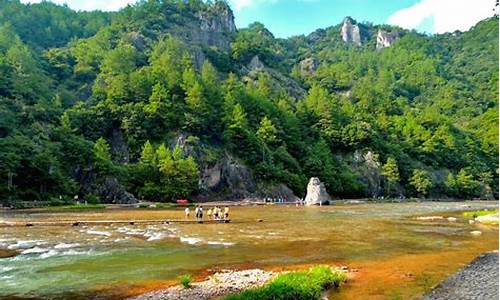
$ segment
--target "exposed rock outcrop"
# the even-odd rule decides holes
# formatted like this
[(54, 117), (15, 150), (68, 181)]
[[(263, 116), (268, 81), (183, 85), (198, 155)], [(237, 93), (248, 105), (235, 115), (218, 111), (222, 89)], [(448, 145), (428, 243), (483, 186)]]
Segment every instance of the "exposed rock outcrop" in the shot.
[(100, 185), (97, 192), (100, 198), (103, 203), (124, 204), (132, 204), (138, 202), (136, 198), (130, 193), (125, 190), (125, 189), (118, 181), (115, 177), (106, 177), (102, 185)]
[(398, 32), (388, 32), (381, 30), (379, 30), (377, 34), (377, 40), (376, 49), (380, 49), (385, 48), (390, 46), (400, 37), (400, 33)]
[(265, 66), (261, 60), (260, 60), (258, 55), (255, 55), (251, 60), (249, 64), (248, 65), (249, 70), (252, 71), (258, 70), (262, 70), (266, 67)]
[(123, 136), (123, 135), (122, 131), (118, 128), (117, 129), (116, 127), (112, 129), (110, 134), (109, 141), (111, 147), (111, 151), (113, 155), (114, 160), (121, 163), (128, 163), (130, 159), (129, 153), (128, 146)]
[[(219, 198), (225, 198), (229, 200), (239, 200), (251, 196), (256, 190), (256, 186), (255, 181), (251, 172), (247, 167), (228, 154), (226, 154), (222, 159), (217, 162), (214, 166), (206, 168), (202, 171), (200, 183), (201, 196), (198, 198), (203, 198), (210, 197), (210, 195), (219, 194)], [(203, 200), (214, 200), (212, 199), (200, 199)]]
[(299, 62), (299, 73), (303, 76), (308, 76), (313, 74), (316, 70), (318, 66), (318, 64), (317, 60), (311, 57), (309, 57)]
[(352, 18), (348, 17), (347, 16), (344, 20), (343, 25), (341, 31), (342, 39), (345, 43), (349, 44), (353, 44), (357, 46), (361, 46), (362, 44), (362, 35), (361, 30), (360, 28)]
[(232, 11), (228, 5), (222, 2), (217, 2), (207, 11), (203, 11), (198, 14), (198, 17), (200, 21), (200, 30), (199, 34), (194, 33), (198, 38), (201, 43), (207, 46), (215, 46), (222, 49), (229, 50), (230, 48), (230, 40), (224, 35), (229, 34), (236, 33), (236, 27), (234, 21), (234, 16)]
[(353, 157), (352, 162), (353, 168), (360, 174), (360, 178), (363, 183), (366, 187), (366, 194), (371, 197), (375, 198), (383, 195), (383, 189), (382, 185), (383, 179), (381, 173), (381, 167), (380, 163), (378, 159), (378, 155), (370, 151), (363, 152), (356, 150)]
[(240, 71), (243, 76), (242, 80), (248, 83), (255, 84), (258, 80), (259, 75), (263, 72), (269, 76), (270, 82), (272, 86), (272, 90), (276, 91), (283, 90), (296, 99), (299, 99), (305, 96), (306, 92), (298, 83), (289, 77), (285, 76), (278, 71), (272, 68), (267, 67), (260, 59), (256, 54), (252, 59), (249, 64)]
[(291, 203), (297, 202), (300, 200), (289, 187), (284, 184), (278, 184), (278, 185), (270, 187), (265, 189), (259, 193), (260, 195), (260, 199), (264, 198), (283, 199), (284, 202), (293, 202)]
[(312, 177), (309, 182), (307, 188), (307, 194), (305, 198), (305, 203), (307, 206), (324, 204), (328, 204), (331, 200), (331, 198), (329, 194), (328, 194), (324, 185), (317, 177)]

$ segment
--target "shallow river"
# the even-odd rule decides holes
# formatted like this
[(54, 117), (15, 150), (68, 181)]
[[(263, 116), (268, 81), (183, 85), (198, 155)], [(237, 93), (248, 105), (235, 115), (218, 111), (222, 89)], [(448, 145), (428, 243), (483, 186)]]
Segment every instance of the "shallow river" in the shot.
[[(460, 211), (498, 207), (498, 202), (473, 202), (453, 203), (359, 204), (305, 208), (292, 206), (231, 207), (231, 224), (205, 224), (133, 225), (22, 227), (0, 228), (0, 248), (16, 250), (21, 254), (10, 258), (0, 258), (0, 298), (6, 299), (31, 298), (88, 299), (122, 298), (174, 283), (179, 275), (189, 273), (201, 278), (214, 271), (233, 268), (239, 269), (256, 267), (275, 270), (304, 267), (310, 264), (325, 263), (348, 267), (353, 271), (347, 285), (329, 295), (331, 299), (411, 299), (417, 297), (482, 252), (498, 249), (498, 225), (469, 224), (468, 220), (462, 217)], [(109, 209), (92, 211), (62, 212), (0, 212), (0, 221), (110, 220), (182, 218), (183, 210)], [(417, 216), (444, 216), (443, 220), (427, 221), (416, 220)], [(482, 236), (472, 236), (470, 231), (481, 230)], [(447, 221), (448, 216), (457, 216), (457, 221)]]

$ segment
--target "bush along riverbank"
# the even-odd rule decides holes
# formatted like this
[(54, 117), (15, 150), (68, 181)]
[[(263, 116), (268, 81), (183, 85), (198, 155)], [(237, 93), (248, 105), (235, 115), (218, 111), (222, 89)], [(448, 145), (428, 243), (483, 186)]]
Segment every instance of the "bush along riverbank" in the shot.
[(305, 299), (311, 300), (316, 299), (320, 299), (323, 292), (330, 288), (339, 287), (347, 278), (347, 272), (339, 269), (333, 269), (328, 266), (316, 266), (306, 270), (278, 273), (256, 269), (237, 271), (228, 271), (214, 274), (202, 282), (185, 282), (187, 277), (186, 275), (179, 277), (181, 285), (137, 296), (132, 299), (137, 300), (147, 300), (194, 299), (205, 300), (223, 297), (224, 300), (273, 299), (294, 299), (298, 300)]
[(323, 292), (332, 287), (338, 287), (347, 280), (347, 273), (341, 270), (333, 269), (328, 266), (317, 266), (308, 270), (291, 272), (281, 274), (276, 277), (267, 284), (261, 287), (247, 290), (239, 294), (228, 296), (224, 300), (270, 300), (289, 299), (302, 300), (321, 299)]

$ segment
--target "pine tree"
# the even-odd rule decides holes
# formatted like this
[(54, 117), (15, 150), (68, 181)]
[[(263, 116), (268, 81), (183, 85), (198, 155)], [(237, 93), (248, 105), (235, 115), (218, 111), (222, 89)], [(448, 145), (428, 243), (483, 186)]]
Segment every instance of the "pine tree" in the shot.
[(432, 180), (428, 172), (424, 170), (416, 169), (415, 169), (410, 179), (410, 184), (415, 188), (418, 193), (420, 193), (425, 196), (427, 195), (429, 191), (432, 186), (433, 185)]

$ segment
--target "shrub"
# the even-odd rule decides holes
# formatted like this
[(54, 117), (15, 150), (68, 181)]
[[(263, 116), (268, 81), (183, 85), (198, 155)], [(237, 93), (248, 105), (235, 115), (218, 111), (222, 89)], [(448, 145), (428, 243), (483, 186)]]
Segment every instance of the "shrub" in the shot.
[(189, 288), (192, 281), (192, 279), (191, 275), (187, 274), (186, 274), (179, 277), (179, 281), (182, 286), (187, 289), (188, 288)]
[(480, 216), (490, 215), (493, 214), (497, 214), (499, 210), (497, 209), (493, 209), (495, 210), (484, 210), (465, 212), (464, 211), (463, 216), (469, 218), (476, 218)]
[(232, 295), (224, 299), (229, 300), (284, 300), (288, 299), (303, 300), (307, 300), (320, 299), (323, 291), (331, 287), (339, 287), (342, 283), (346, 281), (347, 276), (344, 271), (334, 270), (327, 266), (316, 266), (308, 270), (285, 273), (278, 276), (268, 284), (260, 288), (252, 289), (248, 290), (236, 295)]

